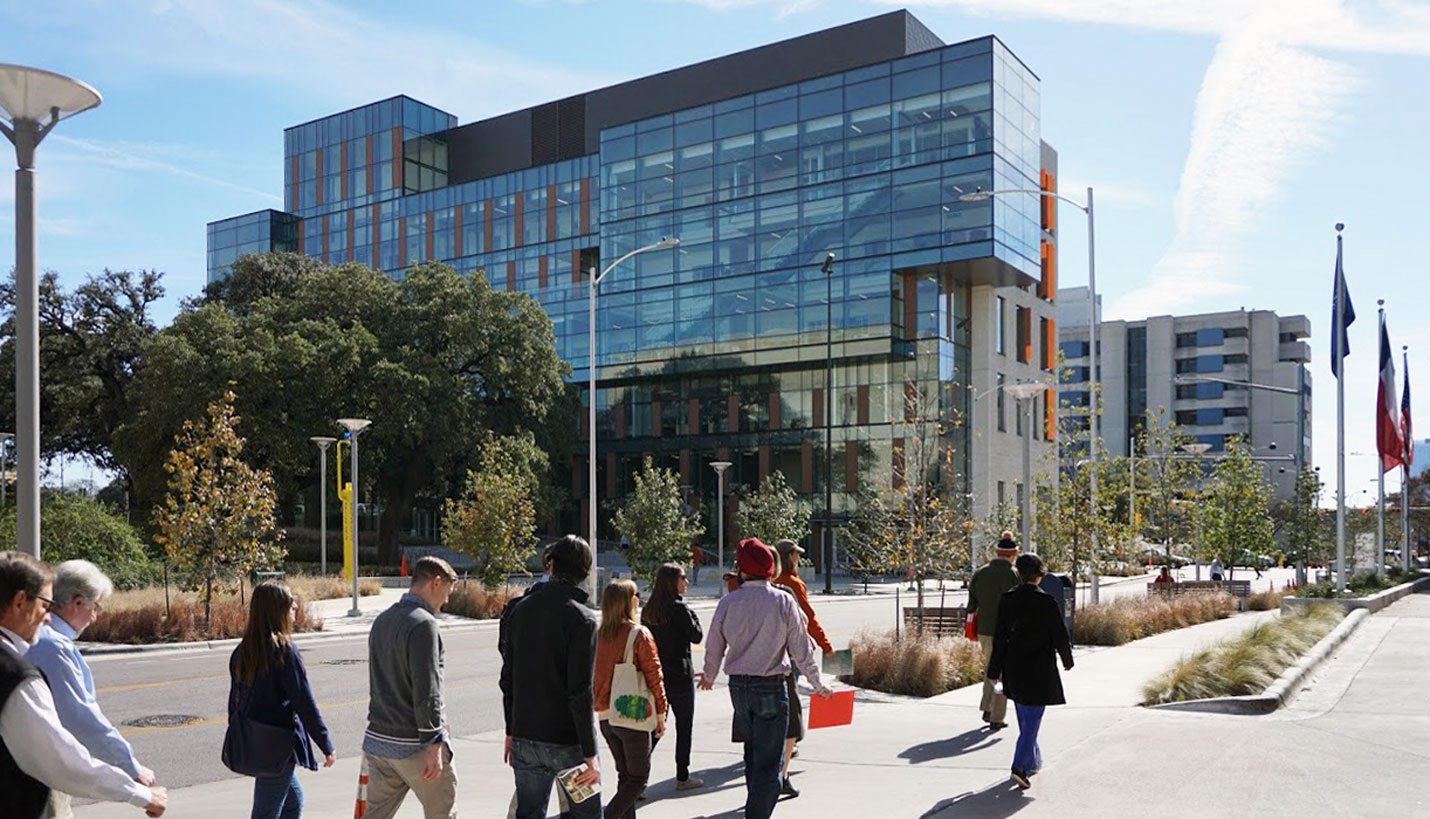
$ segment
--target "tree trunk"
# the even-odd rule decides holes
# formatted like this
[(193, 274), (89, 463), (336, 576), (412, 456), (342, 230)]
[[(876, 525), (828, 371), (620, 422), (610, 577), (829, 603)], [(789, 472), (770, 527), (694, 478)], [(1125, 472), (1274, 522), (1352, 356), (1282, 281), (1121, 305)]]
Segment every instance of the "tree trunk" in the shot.
[(212, 588), (212, 577), (206, 578), (205, 603), (205, 616), (206, 620), (205, 629), (206, 633), (211, 634), (211, 610)]
[(409, 485), (393, 488), (383, 496), (383, 508), (379, 520), (378, 543), (378, 565), (393, 565), (399, 562), (399, 542), (401, 521), (410, 509), (415, 495), (415, 490)]

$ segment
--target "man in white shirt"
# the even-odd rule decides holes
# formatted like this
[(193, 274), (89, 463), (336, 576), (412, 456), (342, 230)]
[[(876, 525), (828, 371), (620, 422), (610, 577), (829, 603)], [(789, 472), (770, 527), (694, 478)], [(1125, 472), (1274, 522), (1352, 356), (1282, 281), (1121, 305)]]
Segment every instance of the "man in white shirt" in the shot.
[(124, 802), (143, 808), (149, 817), (160, 817), (168, 806), (165, 788), (145, 786), (120, 769), (97, 760), (61, 724), (49, 687), (37, 668), (23, 658), (55, 603), (51, 600), (54, 574), (49, 567), (26, 554), (0, 551), (0, 793), (5, 793), (6, 816), (16, 819), (38, 819), (43, 816), (51, 788), (75, 797)]

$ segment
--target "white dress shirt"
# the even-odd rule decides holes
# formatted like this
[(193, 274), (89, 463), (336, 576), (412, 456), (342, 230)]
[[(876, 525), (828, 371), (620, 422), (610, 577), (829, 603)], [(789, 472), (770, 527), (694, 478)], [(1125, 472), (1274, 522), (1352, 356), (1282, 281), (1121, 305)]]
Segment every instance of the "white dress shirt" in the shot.
[[(0, 732), (10, 753), (21, 770), (54, 790), (71, 796), (105, 801), (126, 802), (143, 808), (152, 802), (152, 792), (118, 768), (96, 760), (76, 738), (61, 725), (50, 690), (42, 678), (27, 681), (15, 689), (0, 711)], [(30, 644), (9, 629), (0, 628), (0, 648), (21, 657), (28, 651)]]

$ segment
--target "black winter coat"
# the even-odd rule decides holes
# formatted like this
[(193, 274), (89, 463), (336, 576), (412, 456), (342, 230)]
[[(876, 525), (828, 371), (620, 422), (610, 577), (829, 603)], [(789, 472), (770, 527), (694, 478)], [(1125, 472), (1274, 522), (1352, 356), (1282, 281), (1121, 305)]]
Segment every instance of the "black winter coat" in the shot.
[(664, 676), (668, 683), (690, 681), (694, 675), (690, 646), (701, 642), (703, 638), (702, 626), (695, 612), (689, 608), (681, 597), (677, 596), (666, 605), (662, 624), (653, 624), (643, 618), (643, 624), (651, 631), (655, 641)]
[(1051, 596), (1035, 586), (1022, 584), (1002, 595), (999, 605), (998, 624), (987, 674), (990, 679), (1003, 678), (1003, 693), (1014, 702), (1025, 705), (1058, 705), (1066, 703), (1056, 662), (1059, 656), (1066, 667), (1074, 665), (1070, 643), (1058, 605)]

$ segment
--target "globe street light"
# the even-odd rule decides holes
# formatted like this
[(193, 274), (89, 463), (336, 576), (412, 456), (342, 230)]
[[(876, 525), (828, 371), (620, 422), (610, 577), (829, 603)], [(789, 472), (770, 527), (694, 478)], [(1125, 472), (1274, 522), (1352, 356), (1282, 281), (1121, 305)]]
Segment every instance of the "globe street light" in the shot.
[(619, 257), (598, 274), (595, 266), (590, 269), (588, 279), (588, 502), (588, 531), (593, 562), (592, 570), (587, 579), (587, 592), (592, 605), (596, 605), (596, 567), (598, 563), (596, 491), (596, 386), (597, 366), (596, 343), (596, 308), (597, 288), (601, 280), (617, 266), (628, 259), (647, 252), (672, 248), (679, 244), (679, 238), (664, 237), (656, 243), (639, 248)]
[(353, 617), (360, 616), (359, 599), (359, 559), (358, 542), (359, 520), (357, 516), (357, 501), (359, 496), (358, 463), (358, 437), (372, 423), (369, 419), (349, 418), (339, 418), (336, 423), (345, 428), (351, 441), (350, 452), (350, 466), (352, 490), (351, 498), (352, 508), (352, 534), (350, 546), (352, 551), (352, 608), (347, 615)]
[(320, 451), (319, 461), (320, 465), (320, 574), (326, 576), (327, 550), (327, 526), (326, 485), (326, 454), (328, 447), (338, 439), (332, 437), (314, 436), (309, 439), (317, 445)]
[(17, 529), (17, 550), (39, 558), (40, 552), (39, 440), (39, 378), (38, 295), (36, 252), (35, 150), (59, 121), (97, 106), (103, 101), (99, 92), (87, 84), (53, 72), (10, 64), (0, 64), (0, 121), (0, 130), (14, 144), (18, 164), (15, 180), (15, 223), (16, 237), (15, 282)]
[[(718, 560), (722, 575), (724, 570), (723, 553), (725, 543), (724, 530), (724, 519), (725, 515), (724, 500), (725, 472), (733, 463), (726, 461), (714, 461), (709, 464), (717, 473), (718, 488), (717, 495), (717, 504)], [(722, 584), (721, 589), (722, 597), (724, 588)]]
[(1043, 383), (1019, 383), (1003, 386), (1004, 391), (1012, 395), (1019, 403), (1025, 417), (1022, 458), (1023, 488), (1021, 508), (1021, 535), (1024, 548), (1035, 554), (1036, 550), (1031, 542), (1031, 498), (1032, 494), (1031, 475), (1031, 440), (1033, 433), (1032, 399), (1049, 388)]

